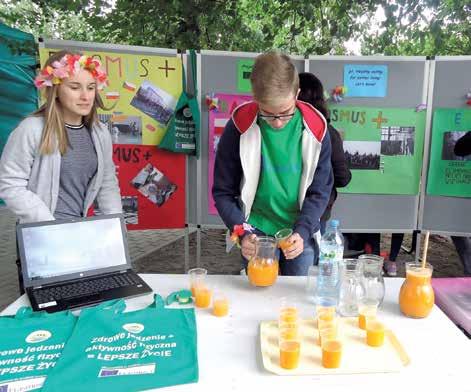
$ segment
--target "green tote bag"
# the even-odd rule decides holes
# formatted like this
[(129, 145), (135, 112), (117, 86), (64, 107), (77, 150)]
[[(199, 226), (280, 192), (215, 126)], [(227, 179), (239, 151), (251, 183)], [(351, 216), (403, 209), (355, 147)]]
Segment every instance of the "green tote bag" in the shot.
[(191, 73), (195, 92), (191, 98), (186, 92), (186, 79), (184, 70), (182, 67), (182, 75), (183, 91), (178, 100), (174, 114), (171, 119), (166, 133), (160, 143), (159, 148), (165, 149), (173, 152), (194, 155), (199, 159), (200, 112), (197, 99), (196, 82), (196, 54), (194, 50), (190, 50), (190, 57)]
[(40, 390), (45, 380), (56, 363), (67, 341), (71, 335), (76, 322), (76, 317), (68, 311), (49, 314), (45, 312), (34, 312), (28, 307), (21, 307), (14, 316), (8, 316), (0, 317), (0, 392)]
[(110, 305), (106, 303), (97, 307), (83, 310), (79, 317), (76, 327), (63, 352), (61, 358), (44, 384), (43, 391), (61, 391), (66, 384), (66, 391), (137, 391), (198, 381), (197, 341), (194, 309), (166, 309), (161, 297), (156, 294), (153, 304), (146, 308), (130, 312), (123, 312), (125, 306), (122, 300)]

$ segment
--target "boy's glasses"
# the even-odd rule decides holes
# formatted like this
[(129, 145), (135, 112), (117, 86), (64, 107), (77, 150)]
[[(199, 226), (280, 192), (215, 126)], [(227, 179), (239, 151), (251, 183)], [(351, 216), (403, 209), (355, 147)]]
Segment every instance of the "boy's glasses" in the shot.
[(259, 114), (259, 117), (263, 119), (268, 122), (273, 122), (277, 120), (277, 119), (283, 122), (286, 122), (290, 120), (295, 114), (296, 113), (289, 113), (291, 114), (273, 115), (269, 115)]

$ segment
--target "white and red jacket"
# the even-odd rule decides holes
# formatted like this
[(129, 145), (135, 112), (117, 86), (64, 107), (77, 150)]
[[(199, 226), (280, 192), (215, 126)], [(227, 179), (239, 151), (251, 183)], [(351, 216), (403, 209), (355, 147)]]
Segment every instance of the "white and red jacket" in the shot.
[[(231, 120), (227, 124), (219, 142), (216, 157), (214, 173), (214, 183), (212, 191), (218, 212), (227, 227), (232, 231), (234, 226), (247, 222), (256, 194), (260, 177), (262, 136), (257, 122), (258, 106), (256, 102), (248, 102), (241, 105), (234, 110)], [(293, 228), (306, 242), (319, 228), (319, 220), (327, 205), (333, 185), (333, 178), (331, 162), (331, 147), (326, 121), (322, 114), (309, 104), (298, 100), (296, 106), (300, 111), (303, 119), (302, 150), (302, 173), (298, 197), (300, 213)]]

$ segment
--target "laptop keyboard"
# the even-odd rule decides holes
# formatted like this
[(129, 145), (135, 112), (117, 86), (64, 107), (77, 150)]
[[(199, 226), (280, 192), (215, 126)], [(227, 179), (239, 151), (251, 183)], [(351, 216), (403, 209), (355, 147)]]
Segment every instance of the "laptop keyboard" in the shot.
[(121, 274), (103, 277), (95, 279), (77, 282), (65, 285), (45, 288), (33, 291), (33, 294), (38, 304), (54, 301), (83, 296), (94, 294), (117, 288), (124, 287), (142, 283), (134, 274), (120, 273)]

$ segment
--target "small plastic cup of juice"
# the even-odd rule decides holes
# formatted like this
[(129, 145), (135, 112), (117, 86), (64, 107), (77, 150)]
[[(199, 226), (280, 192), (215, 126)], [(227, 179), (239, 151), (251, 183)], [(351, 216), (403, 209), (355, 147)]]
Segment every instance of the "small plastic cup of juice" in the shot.
[(202, 285), (197, 285), (199, 286), (195, 286), (194, 290), (195, 294), (195, 306), (198, 307), (203, 308), (207, 308), (211, 305), (212, 291), (209, 287)]
[(359, 305), (359, 307), (358, 324), (359, 328), (365, 330), (366, 328), (367, 321), (370, 321), (376, 318), (378, 304), (375, 302), (367, 302)]
[(207, 273), (207, 270), (203, 268), (194, 268), (192, 269), (191, 269), (187, 272), (189, 276), (190, 282), (190, 288), (192, 292), (193, 297), (195, 297), (195, 287), (198, 286), (204, 286)]
[(222, 317), (226, 316), (229, 312), (229, 302), (225, 294), (218, 290), (214, 290), (213, 301), (213, 315), (217, 316), (218, 317)]
[(301, 344), (297, 338), (292, 340), (284, 340), (280, 341), (279, 345), (280, 357), (280, 366), (285, 369), (293, 369), (297, 368), (299, 364)]
[(322, 366), (326, 368), (339, 368), (341, 363), (342, 353), (342, 345), (341, 341), (337, 339), (338, 340), (324, 340), (322, 343)]
[(291, 243), (287, 241), (289, 237), (293, 234), (293, 230), (289, 228), (285, 228), (280, 230), (275, 233), (275, 238), (278, 246), (283, 252), (291, 246)]
[(366, 341), (367, 345), (374, 347), (379, 347), (383, 345), (384, 341), (385, 334), (385, 330), (384, 326), (381, 322), (374, 320), (370, 321), (367, 321), (366, 328)]
[(279, 312), (279, 324), (286, 323), (292, 323), (298, 321), (298, 310), (294, 298), (286, 297), (282, 297), (281, 300)]

